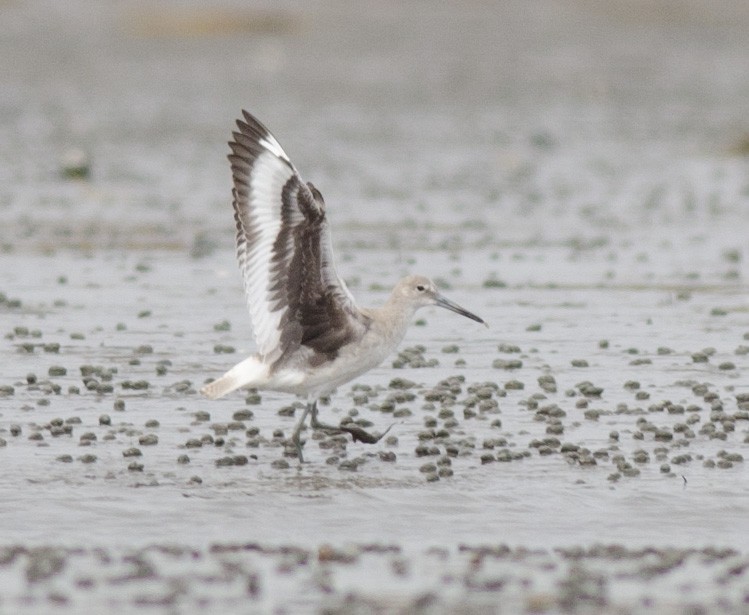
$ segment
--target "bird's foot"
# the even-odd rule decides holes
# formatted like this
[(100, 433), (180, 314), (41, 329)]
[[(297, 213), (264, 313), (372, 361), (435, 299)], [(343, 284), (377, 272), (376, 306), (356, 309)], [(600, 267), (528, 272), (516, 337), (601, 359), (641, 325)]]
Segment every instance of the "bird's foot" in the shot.
[(322, 423), (317, 420), (316, 414), (312, 414), (310, 425), (313, 429), (320, 429), (337, 433), (349, 433), (355, 443), (357, 441), (369, 444), (374, 444), (380, 441), (390, 430), (394, 424), (389, 426), (382, 434), (376, 436), (368, 432), (358, 425), (352, 424), (342, 424), (338, 426), (334, 426)]
[(374, 444), (380, 441), (390, 430), (394, 424), (392, 424), (382, 433), (378, 436), (373, 435), (357, 425), (347, 425), (340, 425), (340, 430), (348, 433), (351, 435), (354, 442), (358, 441), (369, 444)]
[(319, 429), (327, 431), (331, 431), (339, 433), (343, 430), (338, 426), (334, 426), (324, 423), (317, 420), (317, 414), (313, 413), (310, 420), (310, 427), (313, 429)]

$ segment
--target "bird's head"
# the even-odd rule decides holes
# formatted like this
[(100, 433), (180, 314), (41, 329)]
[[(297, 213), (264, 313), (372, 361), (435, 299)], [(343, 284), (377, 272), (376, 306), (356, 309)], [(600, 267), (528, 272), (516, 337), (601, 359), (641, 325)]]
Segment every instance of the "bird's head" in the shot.
[(484, 320), (443, 296), (439, 291), (435, 283), (430, 279), (423, 276), (411, 275), (400, 280), (392, 293), (401, 301), (405, 301), (412, 305), (414, 310), (424, 306), (435, 305), (445, 308), (471, 319), (486, 325)]

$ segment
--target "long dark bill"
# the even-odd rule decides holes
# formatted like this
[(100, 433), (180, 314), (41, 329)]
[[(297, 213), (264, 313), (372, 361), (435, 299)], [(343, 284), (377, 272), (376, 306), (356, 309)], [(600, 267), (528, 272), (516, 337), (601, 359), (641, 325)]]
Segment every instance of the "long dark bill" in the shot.
[(436, 305), (445, 308), (461, 315), (488, 326), (484, 320), (478, 316), (468, 311), (457, 304), (449, 300), (442, 295), (438, 295), (435, 300)]

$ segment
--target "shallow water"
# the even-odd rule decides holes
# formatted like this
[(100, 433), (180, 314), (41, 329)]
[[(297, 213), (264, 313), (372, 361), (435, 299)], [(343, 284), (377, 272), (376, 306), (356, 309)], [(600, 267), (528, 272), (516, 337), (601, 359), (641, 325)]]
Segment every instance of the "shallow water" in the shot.
[[(0, 435), (1, 607), (13, 610), (220, 612), (674, 612), (743, 612), (749, 547), (749, 383), (749, 324), (746, 232), (748, 217), (746, 3), (661, 3), (626, 14), (614, 2), (433, 8), (402, 2), (361, 13), (346, 4), (210, 9), (67, 3), (0, 4), (5, 36), (0, 41), (0, 217)], [(420, 312), (404, 343), (411, 359), (396, 356), (339, 391), (321, 408), (322, 420), (362, 419), (394, 438), (371, 446), (308, 433), (305, 466), (284, 455), (283, 439), (294, 425), (289, 396), (271, 393), (206, 401), (195, 391), (254, 350), (234, 255), (225, 142), (241, 107), (248, 107), (270, 125), (301, 171), (326, 195), (341, 274), (363, 306), (381, 303), (400, 274), (418, 272), (435, 278), (449, 297), (488, 320), (490, 329), (437, 308)], [(68, 180), (64, 160), (79, 147), (90, 162), (88, 179)]]

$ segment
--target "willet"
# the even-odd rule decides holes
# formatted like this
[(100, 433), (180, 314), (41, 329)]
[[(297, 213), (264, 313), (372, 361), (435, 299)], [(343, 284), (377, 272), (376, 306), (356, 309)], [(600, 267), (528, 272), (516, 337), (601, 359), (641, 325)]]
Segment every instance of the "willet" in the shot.
[(373, 444), (380, 439), (353, 425), (330, 426), (317, 421), (317, 399), (380, 364), (400, 343), (416, 310), (423, 306), (438, 305), (484, 324), (482, 319), (442, 296), (431, 279), (420, 276), (407, 276), (397, 283), (386, 303), (380, 308), (360, 308), (336, 271), (323, 195), (310, 183), (305, 183), (276, 139), (254, 116), (243, 110), (243, 119), (237, 120), (238, 131), (233, 133), (229, 156), (233, 177), (233, 201), (238, 259), (258, 351), (200, 390), (206, 396), (214, 400), (244, 386), (305, 396), (307, 404), (290, 437), (299, 459), (303, 463), (301, 435), (307, 415), (311, 415), (311, 428), (350, 433), (354, 439)]

